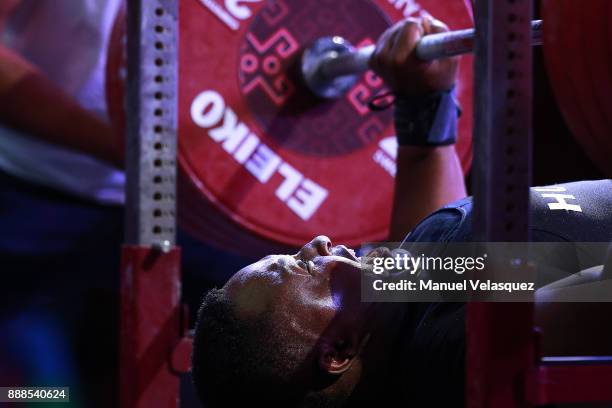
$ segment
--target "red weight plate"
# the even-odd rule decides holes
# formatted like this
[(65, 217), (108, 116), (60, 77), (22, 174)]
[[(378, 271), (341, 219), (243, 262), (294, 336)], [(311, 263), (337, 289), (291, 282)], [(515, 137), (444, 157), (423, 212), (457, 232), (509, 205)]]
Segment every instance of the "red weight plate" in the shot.
[[(585, 5), (575, 1), (571, 2), (571, 12), (566, 16), (576, 22), (576, 30), (571, 32), (572, 35), (566, 35), (567, 45), (573, 58), (568, 58), (567, 69), (570, 75), (570, 80), (574, 86), (576, 97), (574, 103), (580, 107), (589, 130), (589, 138), (581, 141), (586, 150), (598, 164), (610, 156), (602, 156), (608, 134), (604, 116), (600, 105), (597, 100), (595, 86), (604, 87), (606, 78), (595, 78), (592, 65), (601, 66), (604, 61), (602, 57), (608, 46), (599, 41), (604, 32), (605, 20), (600, 18), (602, 12), (605, 7), (601, 0), (594, 0)], [(601, 26), (597, 26), (601, 20)]]
[(180, 203), (190, 203), (189, 211), (179, 211), (179, 221), (183, 230), (192, 236), (203, 239), (217, 247), (235, 251), (239, 249), (241, 255), (257, 257), (276, 252), (287, 253), (295, 250), (295, 248), (281, 246), (278, 242), (273, 242), (262, 237), (251, 234), (239, 225), (233, 222), (215, 208), (212, 203), (201, 199), (201, 192), (192, 183), (178, 183), (178, 195)]
[[(297, 245), (319, 233), (326, 232), (336, 240), (355, 245), (368, 240), (381, 239), (386, 235), (393, 188), (393, 160), (379, 144), (393, 133), (390, 112), (374, 113), (367, 110), (366, 101), (384, 85), (370, 72), (342, 99), (334, 101), (320, 101), (305, 92), (296, 74), (301, 50), (317, 38), (331, 34), (340, 35), (357, 45), (373, 42), (390, 24), (404, 16), (387, 1), (285, 1), (245, 3), (235, 9), (214, 3), (188, 0), (181, 5), (180, 104), (179, 108), (180, 144), (180, 164), (204, 195), (234, 221), (258, 235), (284, 244)], [(458, 28), (469, 26), (471, 21), (462, 1), (455, 1), (454, 5), (431, 1), (421, 3), (425, 10), (412, 10), (415, 14), (428, 12)], [(459, 86), (460, 99), (465, 107), (471, 107), (471, 69), (463, 69)], [(460, 146), (470, 145), (470, 112), (466, 112), (461, 124), (462, 134)], [(469, 167), (469, 159), (464, 156), (464, 164)]]
[(582, 37), (581, 46), (583, 62), (591, 92), (591, 98), (588, 105), (592, 111), (592, 125), (595, 131), (592, 149), (597, 152), (598, 157), (596, 161), (601, 169), (612, 175), (612, 162), (610, 158), (612, 154), (612, 101), (610, 97), (612, 90), (612, 76), (610, 72), (612, 61), (612, 54), (610, 50), (608, 41), (609, 17), (609, 11), (612, 7), (609, 0), (594, 0), (583, 8), (582, 19)]
[[(179, 106), (179, 223), (191, 234), (222, 247), (256, 254), (284, 247), (300, 245), (319, 233), (327, 233), (334, 239), (354, 246), (369, 240), (380, 240), (386, 237), (393, 189), (394, 157), (391, 112), (373, 113), (366, 109), (366, 101), (384, 85), (369, 71), (341, 101), (319, 101), (304, 90), (297, 73), (300, 52), (316, 38), (333, 34), (343, 36), (356, 45), (371, 43), (391, 24), (407, 15), (431, 14), (444, 21), (453, 29), (471, 27), (471, 17), (462, 0), (453, 0), (444, 4), (431, 0), (420, 3), (358, 0), (260, 1), (245, 2), (184, 0), (181, 4), (180, 25)], [(459, 141), (456, 148), (465, 172), (471, 166), (472, 70), (471, 56), (462, 59), (457, 90), (464, 113), (459, 123)], [(123, 125), (122, 80), (122, 24), (116, 24), (109, 52), (107, 92), (111, 116), (120, 129)]]
[(605, 15), (605, 5), (597, 0), (586, 3), (571, 1), (548, 0), (544, 2), (542, 11), (544, 23), (544, 51), (547, 68), (557, 101), (568, 126), (589, 157), (605, 172), (610, 173), (610, 150), (612, 146), (607, 141), (610, 128), (597, 94), (603, 92), (609, 94), (612, 88), (608, 88), (609, 78), (601, 68), (607, 66), (607, 44), (599, 40), (605, 37), (605, 30), (597, 27), (601, 15)]
[[(178, 202), (182, 203), (178, 212), (179, 223), (184, 231), (195, 237), (202, 239), (223, 249), (240, 249), (240, 254), (248, 256), (257, 256), (279, 250), (289, 251), (291, 248), (283, 248), (277, 243), (255, 236), (234, 223), (226, 217), (207, 200), (203, 198), (199, 190), (190, 181), (179, 168)], [(107, 66), (107, 87), (106, 91), (107, 105), (113, 126), (117, 135), (117, 146), (123, 153), (124, 143), (123, 136), (125, 125), (124, 103), (125, 57), (125, 10), (121, 9), (112, 31)]]
[(566, 122), (573, 134), (590, 135), (581, 109), (564, 101), (576, 101), (575, 90), (569, 73), (566, 69), (567, 59), (572, 57), (566, 47), (565, 34), (571, 34), (576, 27), (567, 27), (566, 14), (571, 12), (571, 5), (565, 0), (544, 0), (542, 4), (543, 34), (543, 48), (548, 75), (559, 107)]

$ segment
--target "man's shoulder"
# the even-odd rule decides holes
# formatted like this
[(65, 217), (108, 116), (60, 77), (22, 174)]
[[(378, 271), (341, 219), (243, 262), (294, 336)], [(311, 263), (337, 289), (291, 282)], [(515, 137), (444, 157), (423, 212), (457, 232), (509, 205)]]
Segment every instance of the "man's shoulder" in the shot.
[[(539, 187), (532, 187), (530, 191), (531, 227), (535, 241), (604, 241), (612, 239), (612, 179), (573, 182)], [(472, 240), (472, 219), (473, 202), (470, 196), (442, 207), (431, 214), (419, 223), (407, 236), (404, 242), (463, 242)]]
[(558, 237), (565, 241), (578, 242), (591, 242), (610, 241), (612, 237), (612, 179), (575, 182), (532, 188), (530, 193), (532, 215), (531, 224), (534, 240), (543, 240), (538, 238), (541, 234), (545, 237)]
[(466, 197), (445, 206), (432, 213), (420, 222), (407, 236), (404, 242), (446, 242), (467, 240), (471, 234), (472, 197)]

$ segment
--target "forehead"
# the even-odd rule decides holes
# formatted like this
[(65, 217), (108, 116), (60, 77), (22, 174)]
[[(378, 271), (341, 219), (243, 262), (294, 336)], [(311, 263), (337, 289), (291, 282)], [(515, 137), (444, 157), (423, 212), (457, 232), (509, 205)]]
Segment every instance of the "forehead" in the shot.
[(229, 286), (237, 285), (245, 285), (251, 282), (260, 281), (263, 283), (274, 284), (280, 283), (282, 274), (286, 269), (288, 265), (288, 255), (269, 255), (252, 264), (248, 265), (237, 272), (228, 282)]
[(287, 255), (271, 255), (265, 257), (260, 260), (241, 269), (226, 283), (225, 288), (232, 299), (237, 306), (239, 311), (245, 314), (256, 314), (270, 308), (272, 299), (278, 299), (280, 294), (280, 289), (285, 279), (284, 273), (288, 265)]

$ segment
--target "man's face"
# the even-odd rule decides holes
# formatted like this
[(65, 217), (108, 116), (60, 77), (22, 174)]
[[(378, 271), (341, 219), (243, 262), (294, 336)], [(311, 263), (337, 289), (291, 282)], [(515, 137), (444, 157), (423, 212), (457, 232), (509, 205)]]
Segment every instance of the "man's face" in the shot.
[(359, 260), (352, 251), (341, 245), (333, 246), (329, 238), (322, 236), (318, 236), (304, 246), (295, 255), (270, 255), (240, 270), (226, 283), (225, 288), (236, 305), (236, 310), (241, 318), (254, 317), (266, 310), (273, 310), (273, 324), (288, 327), (297, 335), (304, 336), (316, 341), (330, 325), (342, 325), (346, 328), (358, 330), (363, 326), (363, 317), (368, 306), (360, 301), (360, 277), (361, 265)]

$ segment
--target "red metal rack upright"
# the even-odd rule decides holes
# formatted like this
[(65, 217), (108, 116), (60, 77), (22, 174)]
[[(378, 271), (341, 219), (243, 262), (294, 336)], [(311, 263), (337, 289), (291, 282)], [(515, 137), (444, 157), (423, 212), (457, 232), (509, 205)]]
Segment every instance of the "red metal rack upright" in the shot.
[[(474, 192), (474, 233), (478, 242), (505, 241), (529, 242), (529, 187), (531, 182), (532, 66), (532, 48), (530, 42), (530, 25), (533, 9), (532, 0), (475, 0), (475, 18), (477, 35), (474, 64), (475, 68), (475, 104), (473, 188)], [(555, 403), (612, 402), (612, 359), (606, 357), (545, 359), (536, 354), (537, 344), (533, 323), (534, 303), (485, 303), (473, 302), (468, 305), (467, 325), (466, 398), (467, 408), (508, 408), (529, 407)], [(524, 261), (521, 267), (528, 267)]]
[(127, 88), (126, 171), (127, 180), (125, 221), (126, 233), (122, 256), (120, 300), (121, 304), (120, 341), (119, 406), (123, 408), (179, 407), (179, 375), (188, 371), (191, 345), (186, 333), (186, 320), (180, 304), (180, 249), (175, 246), (176, 228), (176, 188), (178, 0), (129, 0), (127, 4)]

